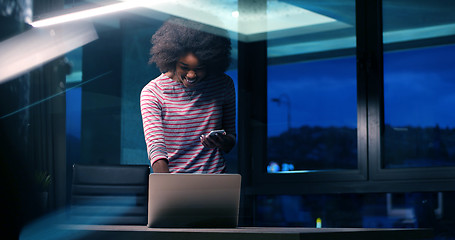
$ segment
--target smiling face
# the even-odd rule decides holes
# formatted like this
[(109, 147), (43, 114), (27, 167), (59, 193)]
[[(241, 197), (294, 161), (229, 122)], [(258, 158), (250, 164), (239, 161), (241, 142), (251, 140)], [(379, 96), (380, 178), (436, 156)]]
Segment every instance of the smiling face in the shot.
[(173, 79), (177, 81), (182, 82), (186, 87), (190, 87), (203, 79), (206, 75), (206, 70), (204, 65), (200, 63), (197, 57), (192, 53), (188, 53), (184, 55), (177, 61), (175, 75), (174, 73)]

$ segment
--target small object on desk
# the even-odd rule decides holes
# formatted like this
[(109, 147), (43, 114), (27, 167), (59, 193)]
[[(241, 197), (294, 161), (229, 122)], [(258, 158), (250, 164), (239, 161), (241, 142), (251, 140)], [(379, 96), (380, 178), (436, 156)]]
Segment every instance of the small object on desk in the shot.
[(321, 228), (322, 226), (322, 222), (321, 218), (317, 218), (316, 221), (316, 228)]

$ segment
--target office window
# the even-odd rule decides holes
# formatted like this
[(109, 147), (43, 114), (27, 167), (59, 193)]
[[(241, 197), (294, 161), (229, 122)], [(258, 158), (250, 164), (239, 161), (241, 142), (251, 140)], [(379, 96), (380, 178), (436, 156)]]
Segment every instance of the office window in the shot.
[(404, 3), (392, 1), (384, 1), (383, 19), (384, 17), (384, 116), (383, 149), (383, 160), (382, 167), (387, 168), (407, 168), (455, 166), (455, 114), (453, 110), (455, 103), (455, 96), (453, 92), (455, 88), (455, 64), (452, 57), (455, 53), (455, 42), (453, 38), (455, 18), (450, 9), (454, 9), (455, 3), (447, 1), (422, 1), (418, 8), (400, 7), (400, 16), (409, 16), (402, 21), (398, 21), (397, 7)]
[(299, 31), (292, 32), (295, 36), (284, 35), (279, 38), (268, 39), (268, 57), (269, 61), (267, 83), (267, 122), (268, 126), (267, 131), (268, 138), (267, 145), (267, 173), (294, 173), (323, 170), (358, 169), (357, 150), (357, 88), (355, 48), (356, 44), (355, 29), (355, 14), (354, 1), (348, 1), (343, 4), (343, 11), (335, 7), (336, 3), (328, 1), (314, 3), (292, 1), (296, 6), (309, 11), (321, 19), (322, 23), (309, 23), (306, 29), (302, 27)]
[(355, 57), (348, 58), (270, 66), (268, 72), (268, 149), (269, 171), (273, 171), (273, 164), (281, 164), (281, 171), (315, 170), (330, 169), (352, 169), (357, 167), (356, 94), (356, 82)]

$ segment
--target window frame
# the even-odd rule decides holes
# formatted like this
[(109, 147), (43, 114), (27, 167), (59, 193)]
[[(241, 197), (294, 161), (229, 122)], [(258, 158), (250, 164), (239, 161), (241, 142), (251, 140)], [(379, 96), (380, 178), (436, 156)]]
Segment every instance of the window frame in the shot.
[[(267, 43), (239, 43), (239, 107), (244, 109), (239, 111), (239, 119), (245, 124), (239, 124), (239, 159), (241, 163), (239, 171), (244, 178), (245, 193), (250, 195), (265, 194), (303, 194), (326, 193), (361, 193), (384, 192), (439, 191), (455, 191), (454, 167), (448, 167), (385, 169), (381, 168), (382, 154), (382, 135), (384, 127), (383, 64), (383, 49), (390, 49), (399, 48), (408, 45), (401, 43), (384, 45), (382, 35), (382, 0), (369, 1), (365, 0), (356, 0), (356, 49), (343, 50), (335, 53), (341, 55), (356, 51), (357, 65), (357, 110), (358, 168), (353, 170), (320, 171), (307, 173), (285, 174), (271, 174), (266, 172), (267, 146), (267, 80), (267, 58), (266, 53)], [(409, 46), (454, 40), (455, 37), (445, 37), (434, 41), (424, 40), (412, 41)], [(270, 59), (269, 63), (284, 62), (292, 62), (297, 56), (291, 58)], [(248, 69), (241, 68), (243, 62), (252, 63), (254, 60), (257, 64)], [(298, 56), (306, 59), (316, 59), (319, 55), (310, 54)], [(259, 71), (262, 78), (255, 78), (253, 82), (246, 76), (255, 76)], [(262, 54), (247, 54), (252, 50), (262, 52)], [(321, 53), (322, 59), (328, 53)], [(254, 89), (250, 86), (245, 88), (245, 85), (254, 85)], [(244, 50), (240, 45), (245, 45)]]

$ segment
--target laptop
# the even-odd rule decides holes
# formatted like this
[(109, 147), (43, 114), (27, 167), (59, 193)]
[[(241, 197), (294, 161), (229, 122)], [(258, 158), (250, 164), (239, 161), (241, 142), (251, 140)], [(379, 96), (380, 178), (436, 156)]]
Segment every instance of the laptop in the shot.
[(148, 217), (148, 227), (161, 228), (237, 228), (238, 222), (241, 180), (241, 175), (237, 174), (182, 174), (150, 173), (149, 178)]

